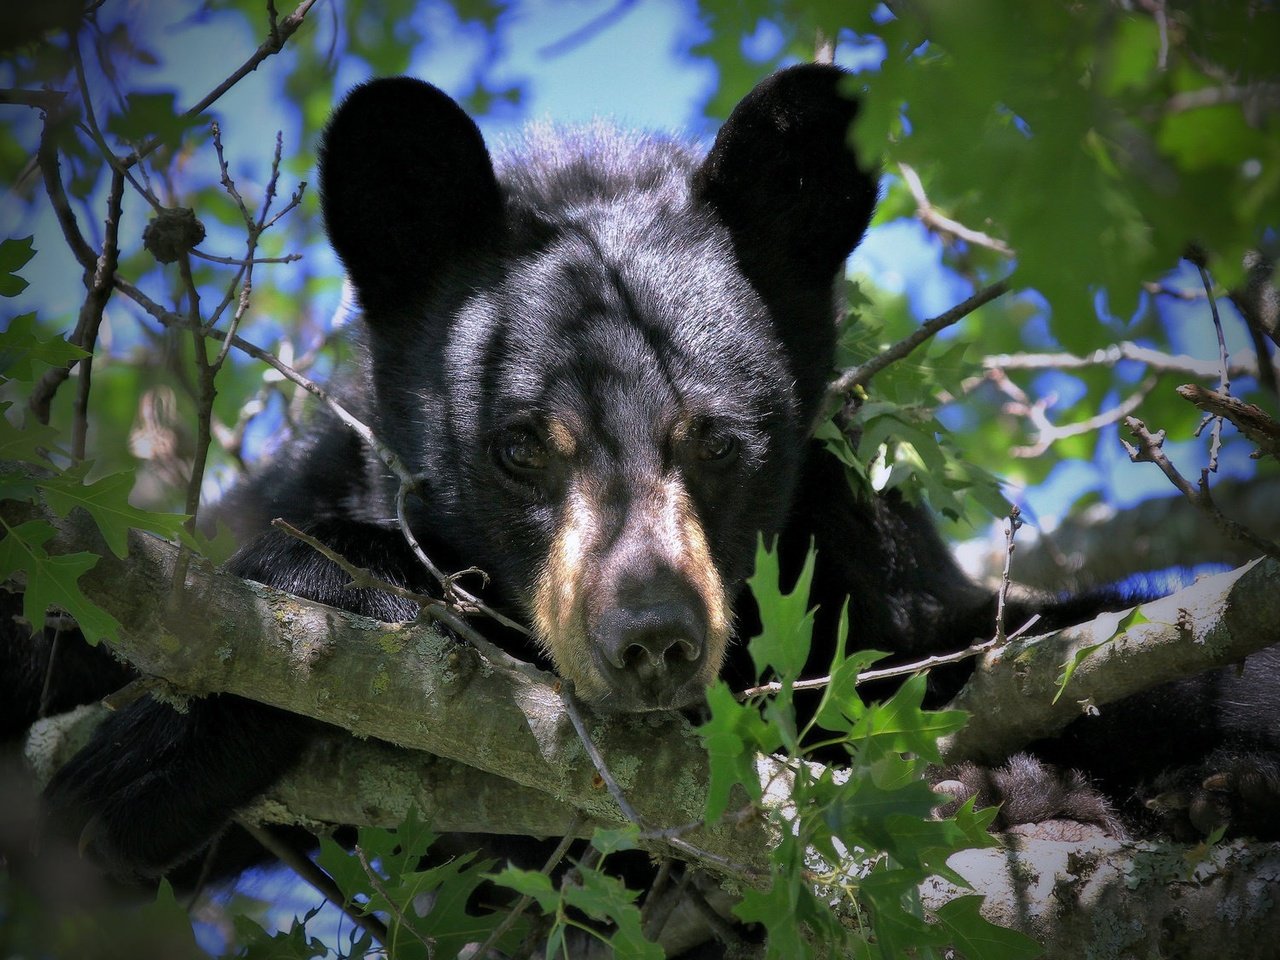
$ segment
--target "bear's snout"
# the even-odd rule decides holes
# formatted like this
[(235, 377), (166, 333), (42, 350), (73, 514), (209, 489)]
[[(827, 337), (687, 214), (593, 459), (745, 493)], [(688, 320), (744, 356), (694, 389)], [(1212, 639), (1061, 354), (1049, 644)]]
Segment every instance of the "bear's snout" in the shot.
[(703, 664), (706, 647), (706, 616), (699, 597), (669, 600), (613, 607), (602, 615), (592, 631), (592, 651), (597, 667), (624, 699), (636, 704), (651, 704), (656, 707), (679, 706), (699, 692), (695, 682)]

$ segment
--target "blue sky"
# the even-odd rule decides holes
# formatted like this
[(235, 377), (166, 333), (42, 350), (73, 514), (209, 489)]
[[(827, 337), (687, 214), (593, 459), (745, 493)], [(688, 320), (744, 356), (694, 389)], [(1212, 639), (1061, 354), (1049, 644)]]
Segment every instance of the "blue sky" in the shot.
[[(684, 53), (704, 33), (686, 0), (649, 0), (631, 5), (617, 21), (566, 52), (548, 56), (547, 49), (591, 21), (612, 4), (579, 0), (533, 0), (516, 8), (504, 23), (505, 50), (490, 75), (496, 80), (524, 81), (527, 97), (520, 107), (479, 119), (489, 139), (513, 136), (526, 120), (548, 118), (567, 123), (605, 115), (618, 123), (708, 138), (712, 130), (699, 108), (717, 81), (713, 67)], [(212, 87), (257, 46), (261, 33), (238, 16), (212, 16), (178, 22), (170, 2), (141, 0), (136, 41), (162, 54), (159, 68), (140, 68), (130, 81), (145, 89), (176, 88), (179, 104), (187, 104)], [(938, 314), (971, 293), (969, 282), (938, 265), (940, 242), (911, 220), (900, 220), (873, 230), (851, 261), (852, 272), (869, 274), (884, 289), (905, 293), (913, 314), (920, 319)], [(276, 91), (288, 52), (241, 81), (217, 106), (233, 173), (261, 177), (277, 128), (284, 133), (286, 153), (312, 157), (312, 145), (300, 143), (298, 117)], [(1020, 494), (1034, 515), (1051, 520), (1084, 491), (1099, 490), (1118, 505), (1173, 492), (1158, 471), (1131, 468), (1111, 429), (1093, 463), (1062, 463), (1041, 487)], [(39, 305), (43, 317), (72, 317), (82, 295), (77, 270), (45, 205), (33, 220), (22, 213), (13, 195), (0, 196), (0, 213), (12, 237), (33, 231), (40, 254), (24, 274), (33, 282), (24, 303)], [(486, 54), (483, 31), (460, 29), (445, 4), (427, 3), (415, 8), (415, 23), (429, 38), (409, 70), (455, 93), (464, 89), (477, 61)], [(1204, 358), (1215, 355), (1212, 327), (1191, 315), (1170, 317), (1177, 348)], [(369, 77), (367, 67), (352, 58), (338, 62), (336, 87), (343, 90)], [(765, 57), (775, 52), (781, 38), (763, 28), (743, 48)], [(321, 245), (306, 252), (314, 270), (339, 272), (337, 260)], [(309, 29), (330, 32), (330, 10), (322, 1), (311, 11)], [(123, 235), (137, 238), (142, 227), (142, 205), (134, 202)], [(841, 62), (850, 67), (854, 55), (873, 63), (879, 54), (873, 47), (860, 51), (842, 48)], [(1232, 348), (1247, 349), (1240, 325), (1227, 324)], [(1069, 395), (1070, 379), (1046, 380), (1046, 387)], [(1204, 448), (1198, 441), (1183, 444), (1188, 455)], [(1228, 460), (1227, 469), (1250, 469), (1250, 464)], [(212, 164), (211, 150), (191, 162)], [(1191, 311), (1196, 305), (1173, 304), (1170, 311)]]

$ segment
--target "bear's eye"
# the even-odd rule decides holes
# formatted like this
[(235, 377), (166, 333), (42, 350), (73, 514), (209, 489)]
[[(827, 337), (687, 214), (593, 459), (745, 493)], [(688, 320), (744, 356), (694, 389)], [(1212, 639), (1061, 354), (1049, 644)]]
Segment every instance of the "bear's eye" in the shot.
[(694, 450), (698, 459), (705, 462), (727, 462), (736, 456), (739, 450), (739, 442), (737, 437), (730, 433), (717, 430), (705, 425), (696, 436)]
[(509, 471), (517, 474), (534, 472), (543, 470), (549, 465), (550, 455), (546, 445), (533, 429), (526, 427), (513, 427), (503, 432), (496, 446), (497, 458), (501, 466)]

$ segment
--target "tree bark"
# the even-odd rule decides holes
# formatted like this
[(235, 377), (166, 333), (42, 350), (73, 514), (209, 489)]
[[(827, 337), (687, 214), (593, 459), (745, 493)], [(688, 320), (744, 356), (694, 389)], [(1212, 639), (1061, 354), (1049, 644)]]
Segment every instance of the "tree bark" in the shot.
[[(123, 624), (115, 649), (148, 676), (161, 677), (181, 695), (228, 691), (321, 719), (370, 740), (335, 734), (316, 743), (309, 761), (243, 814), (263, 822), (394, 825), (415, 804), (439, 830), (555, 835), (625, 822), (572, 728), (554, 683), (496, 665), (426, 623), (380, 624), (191, 564), (185, 591), (170, 589), (175, 548), (155, 538), (134, 533), (124, 561), (108, 553), (88, 517), (54, 518), (34, 505), (8, 502), (0, 509), (9, 523), (42, 517), (58, 529), (50, 551), (89, 550), (103, 557), (80, 581), (84, 591)], [(1107, 946), (1101, 956), (1147, 956), (1166, 937), (1193, 952), (1204, 937), (1222, 957), (1270, 956), (1249, 944), (1279, 942), (1280, 911), (1267, 911), (1280, 875), (1280, 850), (1271, 844), (1218, 846), (1190, 881), (1182, 879), (1194, 852), (1178, 847), (1086, 840), (1072, 844), (1033, 837), (1012, 838), (1004, 850), (969, 851), (954, 858), (956, 869), (987, 897), (985, 914), (1049, 944), (1049, 957), (1079, 956), (1087, 943)], [(1085, 661), (1063, 700), (1118, 697), (1160, 680), (1166, 672), (1229, 662), (1274, 641), (1280, 616), (1280, 563), (1260, 561), (1152, 605), (1147, 623)], [(591, 737), (647, 827), (686, 824), (701, 818), (708, 778), (706, 756), (690, 724), (681, 716), (586, 717)], [(986, 689), (1049, 691), (1066, 651), (1098, 634), (1077, 630), (1020, 644), (1035, 656), (990, 655), (959, 700), (969, 704)], [(985, 699), (966, 732), (949, 745), (951, 756), (983, 754), (978, 742), (993, 738), (1012, 749), (1061, 720), (1061, 708), (1020, 692), (1012, 699), (1030, 711), (1016, 714)], [(759, 817), (739, 825), (716, 825), (685, 836), (713, 858), (703, 865), (724, 873), (724, 860), (751, 872), (761, 867), (776, 836), (771, 818)], [(54, 717), (34, 729), (28, 752), (48, 769), (76, 738)], [(778, 760), (761, 756), (757, 770), (774, 787), (766, 802), (784, 807), (787, 779)], [(946, 899), (958, 892), (939, 881), (926, 884), (926, 897)]]

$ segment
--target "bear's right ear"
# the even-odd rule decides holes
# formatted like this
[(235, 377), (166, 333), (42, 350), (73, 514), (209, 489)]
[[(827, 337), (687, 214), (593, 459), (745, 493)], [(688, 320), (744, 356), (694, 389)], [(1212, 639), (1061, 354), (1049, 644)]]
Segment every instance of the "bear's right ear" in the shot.
[(377, 79), (355, 88), (336, 109), (324, 132), (319, 151), (320, 196), (327, 233), (360, 296), (362, 308), (376, 319), (418, 300), (452, 261), (491, 240), (502, 219), (502, 201), (491, 160), (477, 126), (458, 104), (436, 87), (410, 77)]

